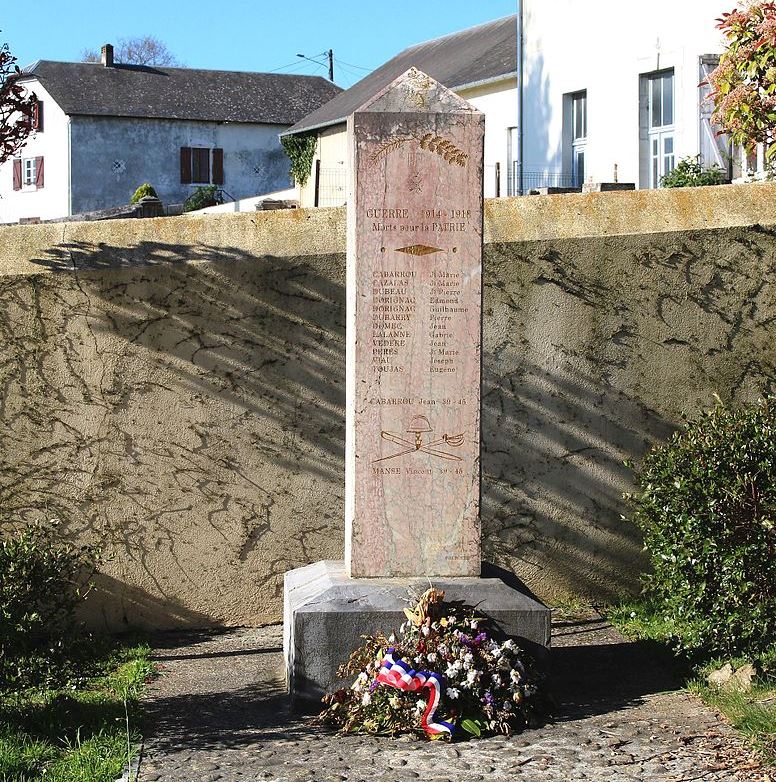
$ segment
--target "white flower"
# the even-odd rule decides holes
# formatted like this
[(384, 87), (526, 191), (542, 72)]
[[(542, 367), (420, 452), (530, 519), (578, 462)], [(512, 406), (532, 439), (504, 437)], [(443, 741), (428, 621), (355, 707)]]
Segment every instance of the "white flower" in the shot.
[(400, 707), (400, 701), (397, 695), (394, 695), (389, 698), (389, 703), (392, 708), (397, 709)]
[(475, 670), (470, 670), (467, 674), (466, 680), (469, 685), (474, 684), (478, 677), (479, 672)]
[(476, 630), (478, 627), (478, 621), (474, 620), (473, 619), (470, 623), (470, 627), (472, 630)]
[(419, 655), (414, 658), (414, 662), (419, 665), (422, 664), (423, 659), (422, 656)]
[(515, 646), (514, 641), (513, 643), (512, 639), (507, 639), (502, 645), (502, 650), (514, 650)]
[(427, 636), (431, 633), (430, 628), (424, 625), (421, 629), (421, 632), (423, 636)]
[(416, 711), (421, 712), (425, 711), (426, 705), (426, 701), (422, 699), (420, 699), (416, 702), (415, 707)]
[(448, 687), (446, 691), (447, 696), (452, 699), (458, 699), (460, 692), (457, 688), (452, 687)]
[(371, 696), (369, 692), (365, 692), (362, 697), (362, 703), (365, 707), (371, 703)]
[(447, 654), (449, 650), (446, 644), (439, 644), (438, 648), (438, 652), (443, 655)]
[(499, 685), (501, 684), (501, 677), (497, 674), (492, 674), (491, 678), (494, 684)]
[(429, 663), (434, 663), (437, 659), (437, 654), (432, 652), (427, 654), (427, 659)]
[(519, 671), (512, 669), (510, 672), (510, 677), (512, 681), (516, 684), (520, 682), (522, 677)]
[(446, 677), (450, 679), (456, 679), (460, 671), (460, 665), (456, 662), (450, 665), (449, 665), (445, 673)]
[(387, 638), (388, 642), (392, 644), (395, 643), (396, 639), (394, 634), (393, 633)]

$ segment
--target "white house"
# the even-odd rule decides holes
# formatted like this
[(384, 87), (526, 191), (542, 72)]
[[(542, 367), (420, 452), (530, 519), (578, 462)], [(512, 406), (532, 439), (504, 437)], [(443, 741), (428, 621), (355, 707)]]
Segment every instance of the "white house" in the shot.
[(450, 88), (485, 114), (484, 189), (486, 197), (509, 194), (512, 183), (507, 174), (515, 148), (515, 130), (517, 114), (517, 15), (512, 15), (408, 48), (315, 111), (302, 119), (281, 135), (314, 133), (318, 141), (309, 181), (300, 189), (300, 206), (339, 206), (346, 202), (347, 140), (345, 123), (348, 116), (367, 100), (413, 66)]
[(704, 167), (716, 163), (735, 177), (728, 141), (710, 125), (711, 105), (704, 99), (710, 89), (702, 83), (724, 49), (722, 34), (716, 27), (716, 19), (733, 4), (728, 0), (655, 0), (650, 3), (624, 3), (620, 0), (519, 0), (521, 102), (518, 118), (517, 159), (513, 170), (519, 191), (545, 186), (578, 186), (585, 182), (633, 182), (640, 188), (652, 188), (682, 158), (699, 156)]
[(16, 158), (0, 166), (0, 223), (31, 219), (50, 219), (127, 204), (138, 185), (150, 181), (164, 203), (182, 203), (199, 185), (217, 185), (231, 200), (282, 189), (291, 185), (288, 161), (277, 134), (342, 91), (339, 87), (319, 77), (124, 65), (113, 62), (112, 47), (105, 45), (101, 63), (38, 62), (26, 69), (22, 83), (38, 97), (38, 128)]

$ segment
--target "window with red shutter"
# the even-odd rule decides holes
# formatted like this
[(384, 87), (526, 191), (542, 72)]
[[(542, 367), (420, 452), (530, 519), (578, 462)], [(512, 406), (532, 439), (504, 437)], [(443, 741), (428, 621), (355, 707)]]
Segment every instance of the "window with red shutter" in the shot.
[(189, 147), (180, 147), (180, 168), (181, 184), (188, 184), (192, 182), (192, 149)]
[(224, 185), (223, 149), (219, 148), (213, 148), (212, 175), (212, 183), (218, 185)]
[(35, 186), (39, 189), (44, 187), (44, 158), (41, 156), (35, 158)]
[(207, 148), (192, 148), (192, 173), (191, 182), (198, 184), (210, 184), (210, 150)]
[(22, 186), (22, 162), (20, 158), (18, 158), (13, 160), (13, 190), (21, 190)]
[(43, 132), (43, 102), (40, 100), (36, 100), (33, 108), (32, 125), (33, 130), (37, 132)]

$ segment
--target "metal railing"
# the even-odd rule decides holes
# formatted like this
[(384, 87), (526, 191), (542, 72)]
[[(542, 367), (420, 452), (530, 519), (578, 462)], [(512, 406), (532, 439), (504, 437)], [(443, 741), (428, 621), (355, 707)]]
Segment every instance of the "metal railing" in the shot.
[(347, 175), (344, 166), (334, 167), (325, 167), (320, 165), (320, 161), (316, 161), (314, 172), (315, 180), (314, 184), (315, 190), (315, 206), (322, 207), (333, 207), (345, 205), (347, 199)]
[(549, 170), (523, 169), (521, 178), (519, 164), (515, 163), (508, 172), (508, 178), (507, 187), (509, 195), (524, 195), (533, 190), (544, 188), (581, 188), (582, 184), (574, 174), (558, 170)]

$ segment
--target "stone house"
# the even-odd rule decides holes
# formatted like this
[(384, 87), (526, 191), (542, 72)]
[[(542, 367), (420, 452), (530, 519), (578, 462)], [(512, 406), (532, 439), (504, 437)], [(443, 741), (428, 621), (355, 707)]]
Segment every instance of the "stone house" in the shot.
[(181, 203), (199, 186), (213, 184), (224, 190), (226, 198), (240, 198), (282, 189), (291, 185), (288, 160), (277, 135), (342, 91), (324, 78), (311, 76), (139, 66), (114, 63), (112, 46), (105, 45), (101, 63), (72, 63), (41, 60), (24, 70), (23, 84), (39, 98), (35, 132), (17, 157), (0, 166), (0, 222), (15, 222), (21, 219), (49, 219), (127, 204), (137, 186), (150, 181), (164, 203)]
[(298, 191), (301, 206), (339, 206), (346, 202), (347, 162), (346, 119), (353, 111), (412, 66), (417, 68), (456, 92), (485, 114), (486, 121), (484, 159), (484, 196), (489, 197), (512, 194), (513, 181), (508, 175), (516, 149), (517, 85), (517, 15), (512, 15), (410, 47), (378, 68), (363, 79), (299, 121), (281, 135), (314, 133), (318, 141), (309, 179)]

